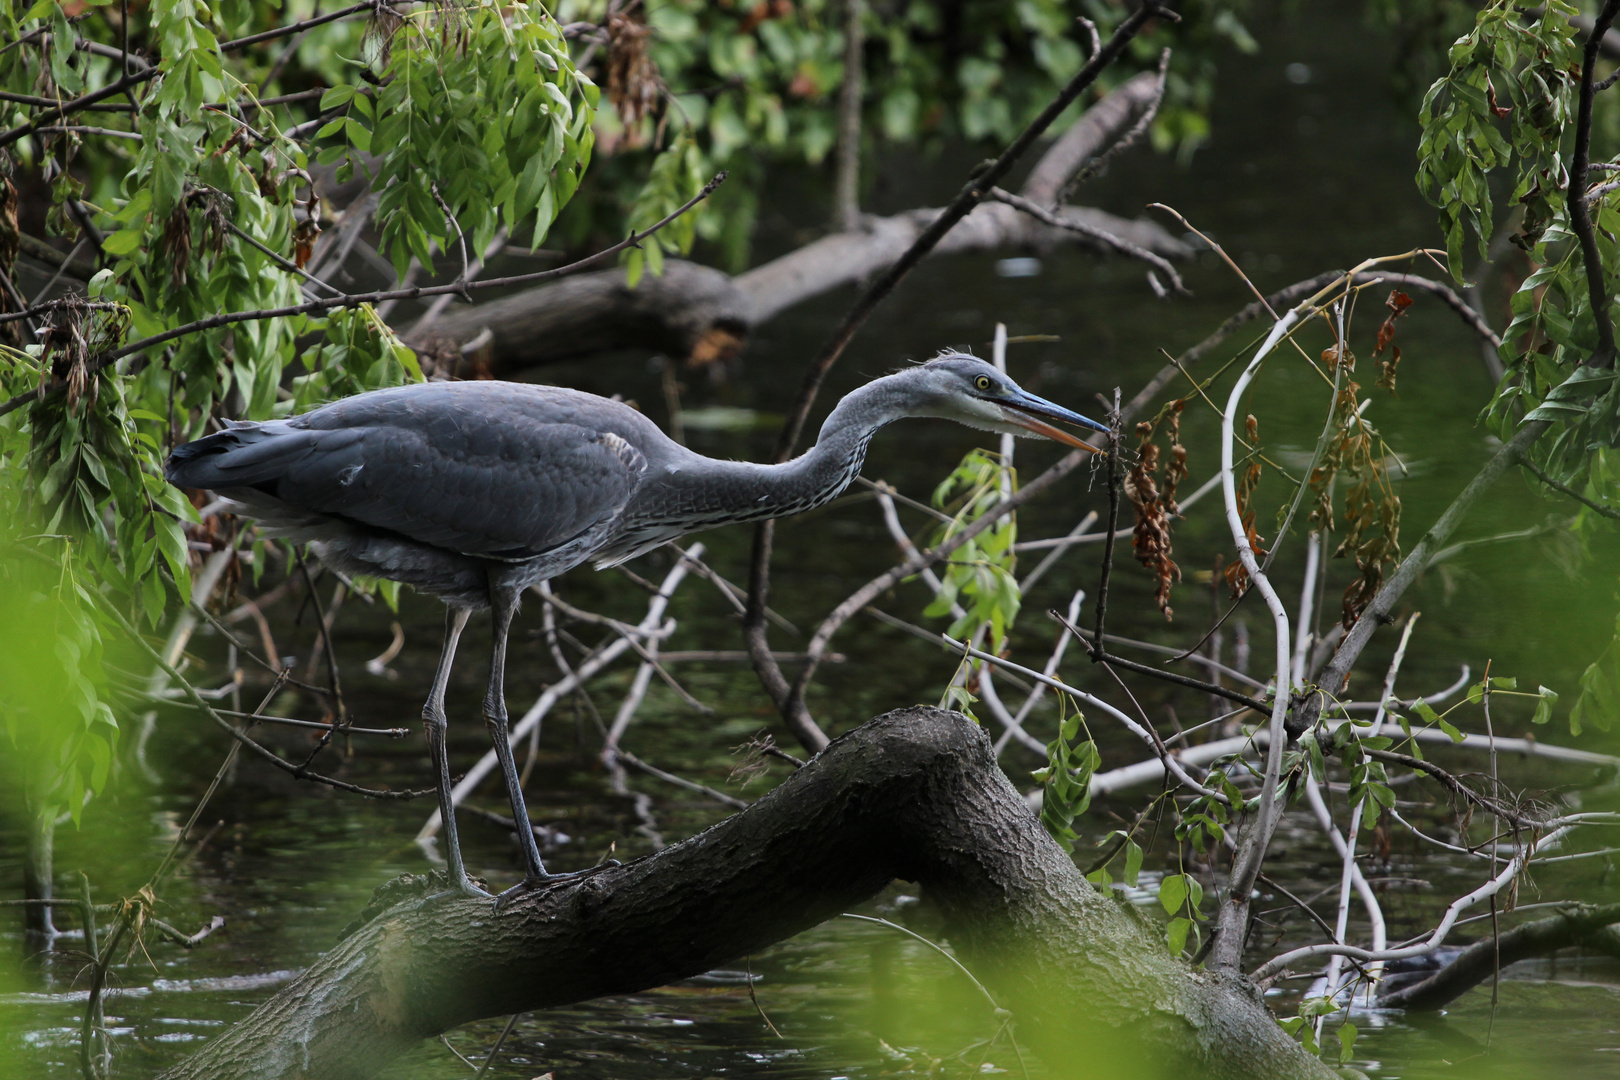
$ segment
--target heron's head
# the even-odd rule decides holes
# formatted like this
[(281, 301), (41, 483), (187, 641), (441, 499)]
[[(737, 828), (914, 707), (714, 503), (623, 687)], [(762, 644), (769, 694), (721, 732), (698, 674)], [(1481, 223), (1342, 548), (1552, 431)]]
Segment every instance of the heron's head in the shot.
[(907, 372), (920, 398), (920, 413), (945, 418), (976, 428), (1024, 437), (1040, 436), (1076, 448), (1092, 449), (1079, 436), (1056, 425), (1061, 424), (1107, 432), (1104, 425), (1023, 390), (1014, 381), (987, 362), (967, 354), (949, 352)]

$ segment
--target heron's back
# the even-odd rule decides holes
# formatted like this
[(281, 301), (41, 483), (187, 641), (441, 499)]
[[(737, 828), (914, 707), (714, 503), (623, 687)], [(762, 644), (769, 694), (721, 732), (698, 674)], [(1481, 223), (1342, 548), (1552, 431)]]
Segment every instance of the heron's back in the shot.
[(450, 570), (459, 582), (482, 561), (530, 565), (542, 578), (576, 565), (606, 538), (640, 480), (647, 459), (639, 447), (665, 441), (655, 425), (626, 405), (577, 391), (512, 383), (466, 382), (420, 384), (358, 395), (287, 420), (239, 424), (174, 450), (165, 472), (179, 486), (212, 489), (239, 502), (274, 534), (325, 544), (342, 561), (334, 545), (366, 556), (355, 570), (406, 581), (446, 596), (450, 590), (434, 577)]

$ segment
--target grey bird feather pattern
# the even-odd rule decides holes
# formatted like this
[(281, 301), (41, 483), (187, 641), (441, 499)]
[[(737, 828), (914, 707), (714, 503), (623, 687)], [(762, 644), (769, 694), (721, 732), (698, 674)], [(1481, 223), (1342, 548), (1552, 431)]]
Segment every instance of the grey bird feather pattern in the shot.
[(485, 714), (501, 763), (526, 864), (525, 887), (552, 879), (540, 859), (510, 751), (503, 688), (508, 627), (523, 589), (594, 559), (598, 567), (615, 565), (690, 532), (730, 523), (791, 515), (828, 502), (853, 482), (876, 431), (903, 417), (940, 417), (992, 431), (1049, 438), (1075, 446), (1085, 445), (1052, 421), (1101, 429), (1101, 425), (1026, 392), (985, 362), (963, 354), (948, 354), (870, 382), (845, 396), (829, 415), (813, 448), (789, 463), (766, 465), (703, 457), (673, 442), (645, 417), (622, 402), (563, 388), (500, 382), (425, 383), (363, 393), (288, 419), (240, 423), (172, 451), (165, 474), (177, 486), (213, 490), (259, 521), (263, 534), (307, 543), (322, 561), (341, 570), (400, 581), (443, 598), (451, 607), (445, 643), (424, 714), (439, 784), (451, 876), (459, 892), (478, 894), (465, 872), (456, 838), (445, 737), (444, 694), (459, 635), (472, 608), (492, 607), (495, 632)]

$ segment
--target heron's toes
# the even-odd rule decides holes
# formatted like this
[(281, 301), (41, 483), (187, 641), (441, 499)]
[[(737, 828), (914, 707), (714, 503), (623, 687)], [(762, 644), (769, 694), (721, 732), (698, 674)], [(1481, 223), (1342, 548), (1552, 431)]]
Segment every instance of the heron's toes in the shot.
[(469, 880), (464, 880), (458, 883), (453, 883), (451, 888), (432, 894), (426, 898), (429, 902), (444, 899), (490, 899), (495, 898), (493, 894), (481, 888)]
[(618, 860), (609, 860), (601, 864), (581, 870), (554, 874), (550, 873), (528, 876), (524, 880), (502, 892), (494, 897), (494, 910), (498, 913), (506, 909), (516, 900), (531, 893), (543, 892), (594, 874), (603, 870), (622, 865)]

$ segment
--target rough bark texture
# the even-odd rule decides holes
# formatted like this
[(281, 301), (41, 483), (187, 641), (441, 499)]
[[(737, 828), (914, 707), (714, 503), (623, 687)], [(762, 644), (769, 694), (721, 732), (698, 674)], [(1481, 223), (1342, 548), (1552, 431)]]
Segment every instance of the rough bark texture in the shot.
[(960, 957), (1014, 1014), (1018, 1036), (1064, 1075), (1187, 1075), (1215, 1078), (1326, 1077), (1336, 1074), (1288, 1039), (1248, 985), (1195, 972), (1166, 953), (1157, 930), (1085, 881), (1064, 851), (1050, 839), (999, 770), (984, 733), (960, 714), (915, 707), (884, 716), (843, 737), (760, 802), (681, 844), (530, 898), (495, 916), (488, 901), (416, 898), (390, 907), (352, 933), (291, 985), (166, 1076), (275, 1080), (364, 1077), (421, 1039), (472, 1020), (647, 989), (709, 970), (804, 930), (877, 893), (894, 877), (917, 881), (946, 913), (948, 938)]
[[(622, 268), (578, 276), (479, 305), (446, 311), (425, 331), (410, 338), (412, 344), (439, 356), (453, 356), (457, 347), (491, 334), (479, 368), (495, 375), (617, 348), (648, 348), (697, 363), (728, 359), (742, 348), (750, 331), (788, 308), (833, 289), (865, 280), (897, 260), (940, 211), (925, 207), (886, 217), (864, 217), (859, 228), (827, 236), (733, 278), (718, 270), (678, 261), (667, 261), (663, 277), (644, 276), (636, 289), (629, 289)], [(1051, 206), (1074, 173), (1134, 123), (1155, 99), (1156, 75), (1144, 72), (1111, 91), (1048, 149), (1020, 192), (1043, 206)], [(1061, 243), (1105, 247), (1077, 234), (1044, 224), (1004, 204), (987, 203), (974, 210), (936, 247), (936, 254), (1023, 248), (1046, 249)], [(1058, 206), (1056, 215), (1106, 232), (1167, 258), (1185, 258), (1191, 249), (1152, 221), (1124, 219), (1089, 207)]]

